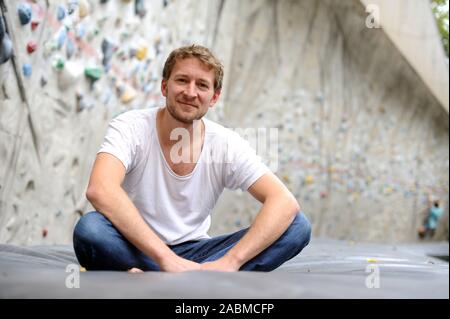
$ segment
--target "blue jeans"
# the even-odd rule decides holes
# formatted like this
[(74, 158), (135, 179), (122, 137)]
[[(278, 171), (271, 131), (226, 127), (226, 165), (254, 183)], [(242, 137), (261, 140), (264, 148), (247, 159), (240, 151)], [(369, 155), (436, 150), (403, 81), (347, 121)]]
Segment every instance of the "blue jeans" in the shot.
[[(88, 270), (126, 270), (136, 267), (146, 271), (159, 271), (160, 268), (157, 263), (143, 253), (128, 241), (113, 225), (106, 217), (97, 211), (93, 211), (82, 216), (75, 227), (73, 237), (74, 250), (80, 264)], [(288, 260), (299, 254), (310, 241), (311, 229), (310, 223), (301, 211), (286, 231), (273, 244), (242, 266), (239, 270), (250, 271), (272, 271)], [(194, 241), (190, 241), (168, 247), (179, 256), (198, 263), (202, 263), (216, 260), (223, 256), (241, 239), (248, 229), (246, 228), (231, 234)]]

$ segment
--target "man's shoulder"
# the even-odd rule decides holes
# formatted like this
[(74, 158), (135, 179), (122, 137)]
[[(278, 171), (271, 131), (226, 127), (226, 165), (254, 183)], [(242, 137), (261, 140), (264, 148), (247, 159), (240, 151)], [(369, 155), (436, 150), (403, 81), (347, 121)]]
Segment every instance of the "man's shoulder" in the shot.
[(112, 124), (118, 128), (122, 128), (124, 129), (128, 128), (134, 130), (143, 131), (147, 131), (153, 127), (154, 119), (156, 115), (157, 109), (155, 108), (153, 109), (139, 109), (129, 110), (121, 113), (117, 115), (111, 120), (111, 124)]

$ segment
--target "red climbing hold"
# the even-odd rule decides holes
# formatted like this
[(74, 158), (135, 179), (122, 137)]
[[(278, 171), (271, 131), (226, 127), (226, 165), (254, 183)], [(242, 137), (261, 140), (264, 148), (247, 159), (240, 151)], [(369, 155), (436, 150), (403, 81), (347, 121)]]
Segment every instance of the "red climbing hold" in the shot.
[(39, 24), (39, 21), (32, 21), (31, 24), (31, 28), (33, 32), (38, 26)]
[(27, 51), (30, 55), (32, 53), (36, 50), (37, 44), (35, 42), (31, 41), (27, 44)]
[(44, 239), (47, 235), (48, 233), (48, 231), (45, 227), (42, 231), (42, 235)]

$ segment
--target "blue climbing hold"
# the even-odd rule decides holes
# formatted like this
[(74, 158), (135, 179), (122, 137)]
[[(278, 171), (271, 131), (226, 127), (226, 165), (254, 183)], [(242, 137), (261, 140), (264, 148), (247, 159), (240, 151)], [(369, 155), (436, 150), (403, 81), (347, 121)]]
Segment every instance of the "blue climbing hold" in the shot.
[(31, 20), (32, 16), (32, 10), (31, 6), (27, 3), (20, 3), (18, 7), (18, 13), (21, 24), (24, 25), (28, 24)]
[(2, 64), (9, 60), (12, 57), (13, 53), (13, 49), (12, 42), (9, 36), (6, 32), (6, 25), (5, 25), (2, 17), (0, 15), (0, 64)]
[(24, 64), (22, 67), (23, 75), (27, 77), (29, 77), (30, 76), (32, 72), (32, 68), (30, 64)]
[(69, 60), (74, 54), (75, 52), (75, 46), (73, 42), (69, 39), (67, 40), (66, 49), (66, 55)]
[(62, 26), (59, 31), (56, 38), (57, 42), (57, 48), (60, 49), (62, 48), (65, 43), (67, 36), (67, 31), (65, 27), (63, 26)]
[(146, 10), (144, 1), (142, 0), (135, 0), (135, 14), (142, 18), (146, 15), (147, 10)]
[(76, 36), (78, 39), (82, 39), (84, 36), (86, 32), (84, 25), (81, 23), (77, 25), (75, 29), (76, 35)]
[(102, 44), (101, 42), (101, 47), (103, 55), (102, 63), (106, 71), (108, 71), (109, 70), (111, 65), (110, 64), (111, 59), (116, 49), (116, 46), (111, 40), (107, 39), (103, 39)]
[(65, 17), (66, 16), (66, 12), (64, 6), (60, 5), (59, 5), (57, 9), (57, 17), (58, 21), (62, 21)]

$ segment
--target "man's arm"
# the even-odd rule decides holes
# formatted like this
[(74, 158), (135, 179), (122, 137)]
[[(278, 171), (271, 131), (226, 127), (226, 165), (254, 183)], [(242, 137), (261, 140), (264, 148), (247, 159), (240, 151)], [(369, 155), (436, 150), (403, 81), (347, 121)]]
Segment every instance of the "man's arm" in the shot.
[(112, 155), (107, 153), (99, 153), (93, 167), (86, 195), (87, 199), (90, 201), (94, 208), (108, 218), (119, 231), (126, 238), (136, 247), (159, 264), (163, 271), (177, 272), (182, 271), (199, 269), (200, 265), (196, 263), (177, 256), (155, 233), (145, 222), (135, 206), (121, 186), (124, 179), (126, 170), (121, 161)]
[(221, 258), (215, 261), (207, 263), (201, 265), (203, 269), (226, 271), (236, 271), (249, 260), (256, 256), (279, 238), (286, 230), (290, 225), (301, 208), (295, 198), (279, 179), (272, 173), (268, 173), (259, 178), (248, 190), (256, 199), (263, 203), (262, 207), (248, 231), (238, 243)]

